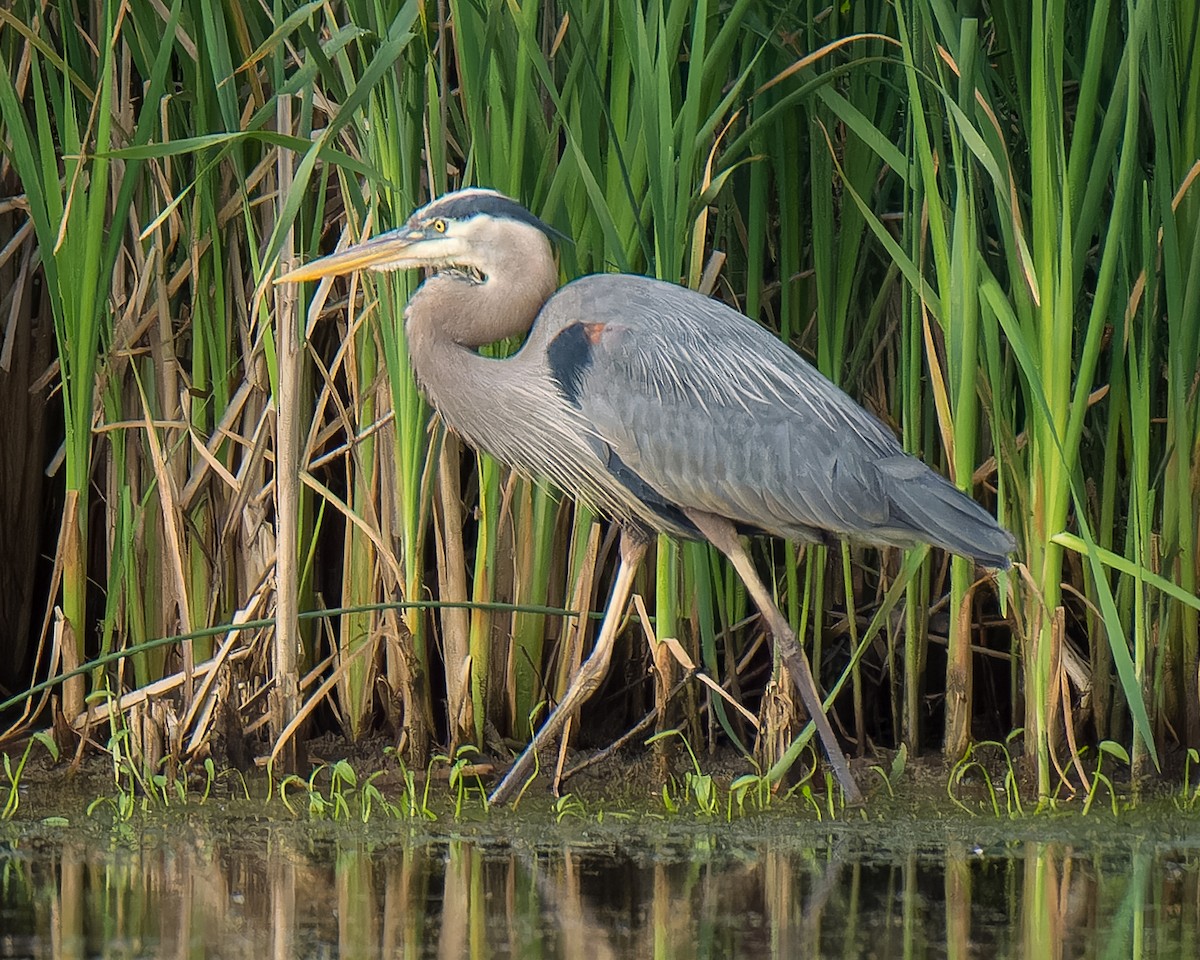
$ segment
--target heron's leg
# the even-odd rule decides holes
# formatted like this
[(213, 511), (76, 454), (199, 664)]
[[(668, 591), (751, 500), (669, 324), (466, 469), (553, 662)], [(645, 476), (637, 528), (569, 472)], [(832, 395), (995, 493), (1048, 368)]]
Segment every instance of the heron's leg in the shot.
[(814, 723), (831, 766), (849, 802), (860, 802), (861, 795), (827, 718), (813, 676), (808, 659), (785, 618), (776, 606), (770, 593), (760, 578), (751, 560), (741, 543), (735, 527), (725, 518), (695, 510), (684, 510), (687, 516), (702, 534), (730, 560), (766, 621), (782, 660), (787, 666), (803, 702)]
[(572, 680), (563, 698), (538, 731), (533, 739), (489, 797), (491, 804), (506, 803), (529, 775), (538, 751), (557, 735), (573, 712), (595, 692), (607, 673), (616, 637), (632, 587), (634, 577), (649, 543), (639, 531), (622, 530), (620, 545), (620, 560), (611, 595), (593, 651)]

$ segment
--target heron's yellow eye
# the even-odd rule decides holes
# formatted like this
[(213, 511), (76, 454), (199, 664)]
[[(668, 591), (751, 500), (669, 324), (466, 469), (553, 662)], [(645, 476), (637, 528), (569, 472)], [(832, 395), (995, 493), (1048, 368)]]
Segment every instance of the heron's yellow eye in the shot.
[(445, 233), (447, 227), (445, 220), (439, 218), (433, 221), (431, 225), (434, 230), (438, 233)]

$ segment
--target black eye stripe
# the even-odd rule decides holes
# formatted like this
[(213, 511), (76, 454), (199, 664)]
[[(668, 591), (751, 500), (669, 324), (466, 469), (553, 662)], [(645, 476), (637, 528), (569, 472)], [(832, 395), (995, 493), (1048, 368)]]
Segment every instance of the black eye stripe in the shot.
[(553, 239), (560, 235), (556, 231), (515, 201), (498, 194), (484, 193), (465, 193), (451, 196), (435, 203), (434, 208), (425, 210), (425, 216), (436, 219), (457, 220), (468, 220), (475, 216), (483, 215), (520, 222), (534, 227)]

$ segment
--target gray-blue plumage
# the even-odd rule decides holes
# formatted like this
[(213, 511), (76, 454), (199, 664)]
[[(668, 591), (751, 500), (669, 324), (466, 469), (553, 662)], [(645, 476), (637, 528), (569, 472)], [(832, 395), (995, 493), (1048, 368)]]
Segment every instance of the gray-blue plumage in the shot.
[[(666, 503), (725, 516), (741, 527), (791, 539), (824, 540), (828, 534), (869, 542), (907, 546), (926, 541), (997, 567), (1007, 566), (1014, 541), (980, 506), (918, 460), (906, 454), (886, 427), (774, 336), (730, 307), (678, 286), (630, 275), (595, 275), (568, 284), (547, 302), (530, 337), (532, 344), (547, 339), (552, 372), (563, 392), (621, 464)], [(673, 516), (662, 516), (662, 528), (682, 537), (697, 535)]]

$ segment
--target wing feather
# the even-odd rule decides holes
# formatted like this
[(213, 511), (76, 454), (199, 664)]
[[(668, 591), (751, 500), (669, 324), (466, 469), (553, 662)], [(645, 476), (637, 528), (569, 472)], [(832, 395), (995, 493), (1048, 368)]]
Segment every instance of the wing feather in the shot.
[(814, 528), (854, 537), (889, 540), (892, 519), (876, 462), (904, 454), (890, 431), (778, 339), (727, 306), (678, 286), (626, 275), (598, 275), (567, 285), (548, 303), (538, 324), (546, 324), (545, 336), (581, 320), (603, 333), (594, 338), (576, 402), (582, 417), (619, 460), (670, 503), (726, 516), (744, 525), (787, 537), (811, 537)]
[[(508, 382), (526, 384), (530, 395), (521, 398), (525, 431), (498, 455), (529, 474), (540, 475), (618, 517), (681, 536), (697, 535), (682, 511), (692, 508), (725, 517), (745, 527), (793, 539), (825, 539), (829, 533), (863, 541), (907, 546), (926, 541), (1004, 567), (1015, 542), (983, 508), (903, 450), (886, 427), (778, 339), (730, 307), (677, 286), (631, 275), (596, 275), (569, 284), (548, 300), (520, 353), (504, 363), (514, 364)], [(457, 421), (486, 448), (489, 435), (505, 433), (481, 419), (508, 416), (504, 411), (463, 410)]]

